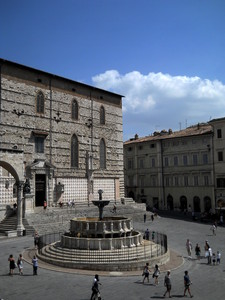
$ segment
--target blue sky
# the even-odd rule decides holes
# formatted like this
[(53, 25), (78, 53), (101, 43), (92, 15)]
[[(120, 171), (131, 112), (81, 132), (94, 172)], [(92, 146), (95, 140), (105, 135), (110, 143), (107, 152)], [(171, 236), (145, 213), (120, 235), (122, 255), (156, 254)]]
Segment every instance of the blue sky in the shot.
[(178, 130), (199, 122), (206, 122), (213, 118), (225, 117), (225, 0), (219, 0), (66, 0), (62, 1), (56, 0), (0, 0), (0, 57), (78, 81), (103, 88), (124, 95), (123, 105), (124, 141), (138, 133), (140, 137), (151, 134), (156, 130), (169, 129)]

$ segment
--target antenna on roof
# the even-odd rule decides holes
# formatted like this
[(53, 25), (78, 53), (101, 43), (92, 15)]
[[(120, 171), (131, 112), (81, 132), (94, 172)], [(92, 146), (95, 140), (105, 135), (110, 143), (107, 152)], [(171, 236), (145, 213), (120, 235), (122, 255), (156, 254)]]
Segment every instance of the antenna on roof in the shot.
[(181, 122), (179, 122), (179, 128), (181, 131)]

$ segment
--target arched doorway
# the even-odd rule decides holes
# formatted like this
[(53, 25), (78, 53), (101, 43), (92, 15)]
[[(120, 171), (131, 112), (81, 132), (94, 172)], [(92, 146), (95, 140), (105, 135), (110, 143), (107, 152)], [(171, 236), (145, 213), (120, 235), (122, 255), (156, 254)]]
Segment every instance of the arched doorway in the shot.
[[(4, 150), (0, 149), (0, 167), (2, 167), (10, 173), (15, 180), (17, 201), (17, 235), (22, 237), (24, 228), (22, 221), (22, 195), (24, 180), (24, 176), (23, 171), (24, 173), (23, 164), (23, 152), (18, 150), (17, 151), (9, 149), (8, 150)], [(14, 162), (13, 166), (12, 162)]]
[(41, 206), (43, 206), (46, 199), (46, 175), (44, 174), (36, 174), (35, 177), (35, 205), (36, 207)]
[(134, 196), (134, 192), (132, 191), (131, 190), (128, 194), (128, 197), (133, 199), (134, 200), (135, 200)]
[(205, 197), (204, 198), (204, 211), (208, 213), (212, 207), (211, 202), (211, 198), (207, 196)]
[(170, 194), (167, 196), (167, 209), (169, 210), (173, 210), (174, 209), (173, 198)]
[(201, 212), (200, 202), (200, 198), (197, 196), (196, 195), (193, 199), (193, 202), (194, 212)]
[(187, 209), (187, 198), (185, 196), (181, 196), (180, 199), (180, 207), (181, 211), (186, 211)]

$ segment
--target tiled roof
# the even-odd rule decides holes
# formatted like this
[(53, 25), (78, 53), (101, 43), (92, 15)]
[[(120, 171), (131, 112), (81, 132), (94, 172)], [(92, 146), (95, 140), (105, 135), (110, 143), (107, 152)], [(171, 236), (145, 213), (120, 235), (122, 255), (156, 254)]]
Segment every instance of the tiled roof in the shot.
[(152, 135), (138, 138), (137, 136), (134, 138), (124, 142), (124, 146), (129, 144), (145, 142), (152, 141), (167, 139), (171, 139), (176, 138), (194, 136), (208, 134), (212, 133), (212, 126), (207, 123), (202, 123), (187, 128), (183, 130), (172, 132), (171, 128), (169, 131), (163, 130), (160, 132), (154, 132)]

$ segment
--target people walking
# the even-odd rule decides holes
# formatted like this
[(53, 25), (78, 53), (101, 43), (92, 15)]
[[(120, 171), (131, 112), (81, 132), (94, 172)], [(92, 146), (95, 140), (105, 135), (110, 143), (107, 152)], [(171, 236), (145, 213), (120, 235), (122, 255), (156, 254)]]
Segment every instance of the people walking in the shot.
[(150, 235), (148, 227), (145, 232), (145, 239), (148, 240), (149, 240), (149, 235)]
[(14, 258), (12, 254), (11, 253), (8, 259), (9, 263), (9, 275), (13, 276), (14, 272), (14, 270), (16, 266)]
[(171, 280), (170, 273), (172, 272), (168, 271), (167, 272), (166, 276), (165, 274), (164, 283), (165, 288), (166, 286), (166, 291), (163, 296), (164, 298), (168, 292), (169, 298), (172, 298), (171, 293), (171, 287), (172, 289)]
[(157, 285), (159, 284), (158, 278), (160, 274), (160, 270), (158, 265), (156, 264), (154, 269), (153, 278), (155, 279), (155, 283), (154, 281), (155, 285)]
[(211, 229), (213, 233), (213, 235), (216, 235), (216, 227), (214, 223), (211, 228)]
[(190, 287), (191, 283), (188, 273), (188, 271), (183, 272), (185, 273), (184, 278), (184, 296), (183, 294), (184, 298), (186, 295), (187, 290), (191, 298), (194, 296), (191, 294)]
[(186, 244), (186, 249), (188, 254), (188, 258), (192, 258), (191, 254), (192, 256), (192, 244), (189, 239), (187, 239)]
[(144, 265), (143, 274), (142, 275), (144, 276), (143, 280), (143, 284), (144, 284), (146, 277), (149, 284), (149, 275), (150, 271), (149, 267), (149, 263), (146, 263), (145, 267)]
[(152, 231), (152, 240), (154, 243), (155, 235), (155, 231)]
[(33, 275), (37, 275), (38, 264), (38, 260), (36, 256), (37, 255), (34, 255), (32, 260), (33, 268)]
[(208, 264), (211, 264), (212, 260), (212, 254), (213, 256), (212, 250), (210, 247), (208, 250)]
[(20, 254), (17, 261), (17, 265), (19, 270), (19, 275), (23, 275), (23, 259), (22, 254)]
[(195, 249), (195, 254), (198, 260), (200, 259), (201, 251), (200, 247), (197, 242)]
[(217, 251), (217, 264), (220, 264), (221, 259), (221, 255), (220, 251)]
[(146, 212), (144, 215), (144, 224), (146, 221)]
[(100, 294), (98, 285), (102, 285), (101, 284), (99, 281), (99, 276), (100, 275), (96, 274), (93, 281), (92, 288), (92, 294), (90, 300), (92, 300), (96, 299), (96, 297), (100, 298)]
[(35, 232), (34, 239), (34, 243), (35, 249), (37, 249), (39, 245), (39, 236), (37, 232)]
[(47, 208), (47, 201), (45, 199), (43, 205), (44, 210), (48, 209)]

